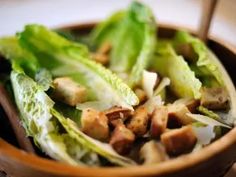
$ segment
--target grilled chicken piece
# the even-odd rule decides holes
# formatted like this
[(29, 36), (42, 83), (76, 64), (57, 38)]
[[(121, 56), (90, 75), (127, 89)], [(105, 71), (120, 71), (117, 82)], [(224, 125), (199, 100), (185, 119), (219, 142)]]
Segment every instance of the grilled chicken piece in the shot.
[(164, 133), (167, 127), (168, 117), (168, 111), (167, 107), (163, 106), (158, 106), (160, 107), (156, 107), (152, 115), (151, 120), (150, 134), (153, 138), (157, 138), (160, 137), (161, 134)]
[(135, 136), (133, 132), (126, 128), (124, 124), (118, 124), (114, 130), (111, 137), (110, 142), (109, 142), (112, 147), (120, 154), (127, 154), (130, 150), (135, 139)]
[(193, 148), (197, 141), (197, 140), (196, 136), (192, 128), (192, 126), (185, 126), (183, 127), (178, 129), (170, 130), (166, 132), (161, 135), (161, 141), (164, 145), (166, 150), (169, 155), (179, 155), (183, 153), (189, 152)]
[(109, 137), (109, 131), (108, 120), (105, 114), (102, 112), (97, 111), (93, 109), (87, 108), (89, 109), (85, 109), (82, 111), (81, 122), (81, 129), (84, 133), (93, 138), (104, 141), (105, 140)]
[(71, 106), (75, 106), (77, 104), (85, 101), (86, 99), (86, 88), (82, 86), (81, 86), (68, 77), (58, 77), (60, 78), (56, 78), (53, 82), (54, 88), (53, 96), (54, 98)]
[(143, 164), (146, 165), (159, 163), (168, 159), (168, 155), (167, 155), (163, 146), (161, 143), (158, 143), (153, 140), (152, 140), (148, 142), (147, 142), (141, 147), (139, 155), (140, 155), (140, 159), (144, 161)]
[(135, 91), (135, 93), (139, 99), (140, 104), (141, 103), (144, 102), (147, 98), (147, 96), (144, 90), (140, 89), (141, 88), (136, 88)]
[(142, 106), (138, 107), (135, 111), (134, 114), (131, 119), (129, 123), (128, 121), (127, 128), (131, 130), (135, 135), (140, 136), (144, 135), (147, 131), (147, 127), (149, 119), (148, 111), (147, 111), (146, 107)]
[(208, 88), (204, 87), (206, 88), (202, 88), (201, 92), (202, 94), (201, 101), (201, 105), (209, 109), (226, 109), (228, 107), (229, 97), (227, 92), (223, 87), (213, 88)]
[(183, 104), (172, 104), (168, 106), (168, 126), (172, 124), (176, 125), (181, 127), (181, 125), (186, 125), (192, 123), (194, 120), (190, 117), (187, 115), (186, 114), (186, 113), (190, 113), (190, 112), (187, 107)]

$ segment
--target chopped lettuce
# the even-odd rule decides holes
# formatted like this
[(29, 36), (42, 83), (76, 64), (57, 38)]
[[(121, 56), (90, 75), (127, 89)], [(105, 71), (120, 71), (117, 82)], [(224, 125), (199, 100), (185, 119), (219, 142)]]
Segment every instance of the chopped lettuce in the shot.
[(96, 101), (101, 101), (105, 108), (109, 108), (113, 106), (119, 106), (126, 107), (132, 109), (132, 105), (137, 105), (139, 101), (137, 97), (133, 91), (119, 78), (109, 70), (97, 63), (89, 59), (87, 55), (87, 51), (84, 46), (68, 41), (55, 33), (42, 26), (38, 25), (27, 25), (22, 33), (19, 34), (20, 39), (21, 43), (34, 53), (40, 58), (39, 62), (40, 62), (42, 66), (50, 70), (54, 77), (62, 75), (63, 76), (69, 76), (82, 85), (84, 85), (96, 95)]
[(175, 52), (171, 44), (167, 42), (161, 42), (157, 47), (157, 49), (154, 57), (151, 64), (151, 70), (153, 70), (157, 72), (162, 76), (168, 77), (171, 81), (170, 85), (170, 89), (179, 97), (195, 98), (196, 99), (200, 98), (201, 95), (200, 90), (202, 84), (201, 83), (195, 76), (194, 72), (190, 69), (188, 65), (185, 61), (182, 56), (178, 56)]
[(131, 73), (128, 83), (132, 87), (138, 84), (141, 79), (143, 70), (147, 67), (150, 59), (154, 51), (155, 46), (156, 42), (156, 24), (153, 16), (150, 9), (138, 2), (133, 2), (130, 6), (127, 11), (118, 12), (113, 15), (106, 21), (96, 27), (92, 33), (92, 42), (100, 45), (105, 42), (110, 42), (112, 46), (110, 68), (117, 73)]
[[(175, 36), (174, 43), (175, 48), (177, 48), (182, 45), (191, 45), (191, 46), (193, 50), (188, 52), (194, 52), (197, 56), (197, 61), (193, 63), (193, 67), (192, 68), (200, 77), (204, 85), (211, 86), (213, 86), (217, 84), (219, 86), (224, 86), (224, 81), (221, 73), (219, 69), (215, 63), (211, 58), (212, 57), (209, 52), (209, 50), (205, 44), (200, 40), (192, 36), (188, 33), (183, 31), (178, 31)], [(194, 56), (193, 54), (189, 54), (190, 56)]]

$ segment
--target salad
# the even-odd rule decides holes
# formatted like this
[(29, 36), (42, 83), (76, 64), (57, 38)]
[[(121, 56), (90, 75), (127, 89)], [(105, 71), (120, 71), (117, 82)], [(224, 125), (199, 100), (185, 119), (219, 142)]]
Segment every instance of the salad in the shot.
[(150, 9), (141, 3), (133, 1), (127, 9), (116, 12), (106, 20), (97, 25), (89, 34), (78, 36), (69, 31), (57, 30), (53, 31), (41, 25), (34, 24), (26, 25), (23, 31), (19, 32), (14, 36), (0, 38), (0, 53), (11, 65), (10, 80), (15, 102), (19, 111), (22, 124), (28, 136), (32, 138), (36, 146), (47, 155), (56, 160), (73, 165), (102, 166), (124, 166), (157, 164), (184, 154), (198, 151), (222, 136), (234, 126), (236, 111), (235, 89), (227, 73), (217, 58), (203, 42), (185, 31), (177, 31), (174, 37), (170, 39), (157, 38), (158, 26)]

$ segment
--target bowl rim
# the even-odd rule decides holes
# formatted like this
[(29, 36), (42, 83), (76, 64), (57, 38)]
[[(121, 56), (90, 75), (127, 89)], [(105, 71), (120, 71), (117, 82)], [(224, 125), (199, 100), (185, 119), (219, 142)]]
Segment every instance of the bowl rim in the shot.
[[(222, 137), (201, 150), (200, 151), (184, 155), (178, 157), (161, 163), (147, 166), (116, 167), (100, 167), (74, 166), (66, 164), (61, 163), (51, 159), (46, 159), (42, 157), (32, 154), (30, 154), (10, 144), (1, 138), (0, 139), (0, 160), (8, 164), (17, 163), (15, 164), (20, 164), (25, 167), (30, 167), (30, 168), (54, 174), (70, 176), (76, 176), (77, 173), (80, 176), (99, 176), (99, 174), (103, 174), (103, 176), (122, 176), (140, 176), (159, 175), (171, 173), (193, 166), (202, 162), (222, 152), (236, 143), (236, 127), (235, 127)], [(236, 48), (232, 45), (210, 35), (209, 39), (228, 49), (236, 55)], [(72, 24), (60, 27), (63, 29), (79, 29), (92, 27), (97, 23), (84, 23), (80, 24)], [(158, 24), (159, 28), (170, 29), (185, 29), (190, 32), (194, 33), (194, 30), (185, 27), (167, 24)]]

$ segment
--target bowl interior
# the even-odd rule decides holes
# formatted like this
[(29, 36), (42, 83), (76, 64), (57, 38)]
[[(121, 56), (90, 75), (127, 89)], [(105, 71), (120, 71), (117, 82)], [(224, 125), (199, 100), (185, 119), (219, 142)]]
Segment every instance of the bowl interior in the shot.
[[(208, 162), (209, 159), (214, 161), (214, 155), (225, 152), (224, 156), (219, 156), (224, 164), (225, 170), (231, 165), (236, 158), (236, 152), (232, 153), (232, 148), (236, 146), (236, 141), (234, 137), (236, 137), (236, 130), (235, 128), (228, 133), (222, 138), (200, 152), (193, 155), (187, 155), (161, 164), (148, 167), (114, 168), (109, 168), (105, 167), (101, 168), (93, 168), (93, 169), (86, 167), (75, 167), (55, 162), (55, 161), (24, 153), (20, 150), (12, 130), (3, 109), (0, 106), (0, 118), (1, 122), (0, 127), (0, 137), (4, 139), (0, 139), (0, 167), (4, 168), (5, 171), (14, 175), (18, 174), (20, 176), (28, 176), (32, 175), (37, 176), (60, 176), (99, 176), (103, 173), (103, 176), (116, 176), (114, 175), (123, 176), (157, 176), (161, 175), (168, 176), (179, 176), (184, 169), (184, 174), (190, 174), (195, 171), (196, 172), (201, 170), (203, 165), (210, 166), (202, 162)], [(236, 76), (234, 72), (236, 65), (236, 50), (224, 43), (219, 43), (215, 38), (210, 38), (208, 43), (209, 48), (216, 54), (223, 64), (236, 85)], [(86, 34), (91, 30), (94, 24), (86, 24), (84, 25), (75, 25), (62, 28), (60, 29), (64, 31), (69, 31), (79, 36)], [(161, 25), (157, 35), (162, 38), (169, 38), (173, 36), (177, 28), (169, 25)], [(8, 71), (9, 66), (4, 60), (0, 59), (0, 74)], [(223, 173), (221, 169), (221, 173)]]

